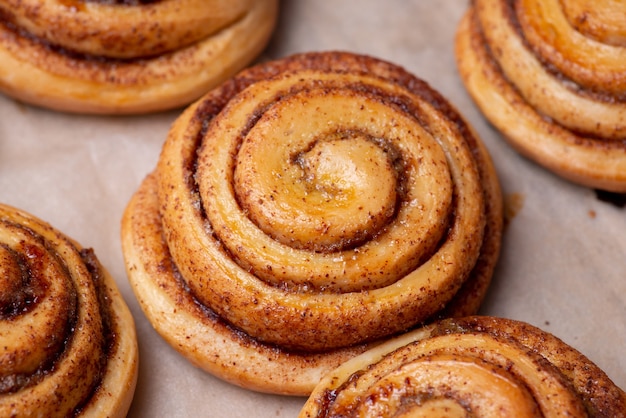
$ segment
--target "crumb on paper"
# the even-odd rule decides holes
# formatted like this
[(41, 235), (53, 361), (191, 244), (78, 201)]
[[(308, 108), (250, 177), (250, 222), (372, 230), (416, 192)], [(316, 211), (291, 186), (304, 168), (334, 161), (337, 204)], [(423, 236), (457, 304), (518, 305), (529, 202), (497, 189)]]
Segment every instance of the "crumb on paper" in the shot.
[(504, 225), (508, 226), (514, 217), (520, 212), (523, 207), (524, 201), (524, 195), (520, 193), (511, 193), (504, 196)]

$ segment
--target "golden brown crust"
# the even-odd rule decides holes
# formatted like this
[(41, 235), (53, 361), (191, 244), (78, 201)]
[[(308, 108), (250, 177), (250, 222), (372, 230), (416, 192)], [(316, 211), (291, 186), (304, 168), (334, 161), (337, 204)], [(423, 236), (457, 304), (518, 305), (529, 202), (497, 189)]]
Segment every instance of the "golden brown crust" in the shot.
[(252, 0), (160, 0), (132, 6), (126, 4), (83, 0), (0, 0), (0, 8), (10, 22), (34, 36), (52, 45), (58, 45), (78, 53), (113, 58), (134, 58), (152, 56), (175, 50), (201, 40), (241, 18), (251, 7)]
[(562, 2), (563, 12), (571, 26), (584, 35), (603, 43), (616, 46), (626, 46), (626, 22), (623, 18), (623, 3), (619, 0), (569, 0), (571, 1)]
[(138, 351), (133, 319), (113, 280), (101, 265), (91, 250), (82, 248), (49, 225), (26, 213), (5, 205), (0, 205), (0, 261), (2, 294), (0, 318), (0, 416), (98, 416), (121, 417), (126, 415), (133, 397), (137, 376)]
[[(547, 65), (551, 65), (566, 77), (580, 85), (585, 89), (612, 94), (623, 98), (626, 87), (626, 72), (624, 64), (626, 57), (626, 51), (623, 47), (602, 43), (579, 32), (568, 18), (568, 12), (573, 13), (571, 8), (581, 1), (535, 0), (517, 0), (515, 4), (515, 18), (519, 24), (525, 40), (532, 49)], [(614, 4), (613, 11), (618, 16), (626, 11), (625, 5)], [(611, 25), (614, 19), (607, 16), (606, 25)], [(594, 14), (586, 13), (587, 18)]]
[[(212, 4), (202, 2), (191, 9), (178, 9), (177, 1), (167, 0), (144, 6), (96, 5), (85, 3), (86, 11), (80, 13), (99, 21), (106, 17), (129, 14), (128, 20), (139, 19), (131, 28), (146, 26), (149, 33), (138, 34), (139, 39), (128, 40), (121, 51), (109, 51), (121, 43), (111, 41), (108, 51), (103, 45), (80, 46), (51, 43), (62, 39), (42, 40), (27, 34), (8, 19), (0, 19), (0, 90), (23, 101), (59, 110), (83, 113), (142, 113), (168, 109), (188, 104), (242, 68), (255, 58), (266, 45), (276, 22), (278, 6), (276, 0), (251, 1), (242, 12), (240, 2), (225, 5), (225, 20), (207, 25), (198, 23), (204, 32), (212, 24), (213, 30), (199, 39), (191, 41), (175, 40), (161, 41), (162, 30), (151, 24), (153, 14), (166, 20), (173, 16), (177, 19), (189, 20), (189, 14), (199, 7), (205, 11), (194, 13), (195, 17), (213, 19), (220, 16), (211, 9)], [(52, 8), (55, 19), (74, 15), (56, 9), (66, 7), (53, 1), (43, 2)], [(82, 28), (80, 24), (62, 26), (68, 30), (75, 26)], [(28, 2), (20, 2), (21, 7), (28, 8)], [(191, 29), (195, 25), (175, 25)], [(145, 8), (154, 9), (153, 13), (145, 13)], [(39, 22), (42, 31), (47, 22)], [(83, 41), (88, 42), (89, 37), (80, 37)], [(109, 59), (104, 54), (116, 56)], [(55, 36), (54, 31), (45, 33)]]
[(350, 360), (324, 377), (311, 395), (300, 413), (300, 417), (396, 416), (401, 412), (413, 416), (426, 416), (446, 411), (450, 414), (456, 412), (461, 416), (532, 416), (623, 417), (626, 410), (626, 393), (612, 382), (604, 372), (582, 354), (553, 335), (523, 322), (493, 317), (467, 317), (442, 320), (385, 343)]
[[(332, 52), (303, 54), (253, 67), (216, 89), (187, 109), (172, 127), (152, 181), (159, 199), (150, 210), (157, 211), (162, 233), (168, 249), (154, 258), (162, 260), (170, 257), (192, 297), (257, 343), (284, 352), (318, 353), (332, 359), (340, 352), (385, 338), (445, 312), (475, 312), (487, 289), (499, 252), (502, 217), (500, 189), (487, 152), (455, 110), (422, 81), (389, 63), (354, 54)], [(125, 213), (122, 232), (131, 282), (149, 280), (149, 274), (135, 274), (136, 270), (149, 271), (150, 258), (139, 260), (144, 251), (136, 248), (147, 228), (136, 225), (144, 216), (133, 203)], [(286, 386), (281, 392), (298, 392)], [(142, 295), (142, 306), (151, 302)]]
[[(466, 87), (484, 114), (518, 151), (567, 179), (591, 187), (618, 192), (626, 192), (626, 96), (621, 79), (626, 80), (626, 59), (614, 59), (621, 55), (606, 52), (607, 46), (603, 47), (587, 39), (580, 39), (582, 34), (558, 36), (559, 44), (548, 43), (549, 28), (572, 31), (555, 1), (539, 2), (532, 0), (486, 2), (476, 0), (460, 23), (456, 38), (456, 55), (460, 73)], [(542, 21), (541, 17), (555, 20), (554, 26)]]
[(123, 219), (122, 243), (130, 282), (144, 312), (153, 326), (166, 341), (194, 364), (232, 383), (252, 390), (289, 395), (302, 395), (311, 392), (311, 384), (344, 361), (365, 350), (366, 346), (360, 346), (339, 350), (321, 355), (285, 351), (256, 341), (223, 321), (207, 307), (201, 305), (189, 292), (169, 257), (163, 258), (168, 252), (167, 246), (162, 237), (162, 226), (157, 207), (156, 176), (153, 172), (146, 178), (128, 206)]

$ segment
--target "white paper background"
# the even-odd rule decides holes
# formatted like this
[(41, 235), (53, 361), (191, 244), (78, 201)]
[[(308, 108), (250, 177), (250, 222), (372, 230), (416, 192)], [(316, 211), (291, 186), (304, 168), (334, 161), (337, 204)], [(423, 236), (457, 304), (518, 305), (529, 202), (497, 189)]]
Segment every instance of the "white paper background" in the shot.
[[(593, 191), (565, 182), (517, 155), (483, 119), (463, 88), (454, 65), (453, 44), (454, 29), (467, 4), (462, 0), (359, 0), (283, 0), (280, 19), (273, 39), (263, 58), (276, 58), (296, 52), (337, 49), (369, 54), (398, 63), (428, 82), (446, 96), (475, 127), (492, 154), (506, 196), (517, 196), (524, 203), (505, 231), (502, 256), (482, 313), (524, 320), (553, 333), (594, 360), (622, 389), (626, 386), (626, 210), (598, 200)], [(135, 398), (130, 413), (131, 417), (187, 417), (191, 416), (258, 417), (295, 417), (305, 399), (257, 394), (225, 383), (193, 367), (160, 339), (143, 315), (127, 283), (120, 246), (119, 227), (123, 209), (144, 176), (153, 169), (170, 124), (181, 111), (134, 117), (105, 117), (62, 114), (28, 106), (0, 95), (0, 200), (39, 216), (86, 246), (91, 247), (115, 278), (136, 320), (140, 349), (140, 374)]]

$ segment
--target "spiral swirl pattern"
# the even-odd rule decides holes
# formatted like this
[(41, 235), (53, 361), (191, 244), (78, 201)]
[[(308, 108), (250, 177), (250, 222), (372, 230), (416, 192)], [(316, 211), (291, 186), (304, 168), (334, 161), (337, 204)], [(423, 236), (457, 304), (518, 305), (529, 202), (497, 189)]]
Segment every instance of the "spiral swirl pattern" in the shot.
[(618, 192), (626, 192), (626, 51), (622, 36), (624, 23), (609, 15), (619, 9), (618, 17), (626, 12), (623, 3), (600, 2), (592, 7), (583, 0), (558, 1), (514, 0), (482, 1), (475, 0), (458, 28), (456, 52), (460, 73), (468, 90), (486, 116), (520, 152), (566, 178), (587, 186)]
[(242, 68), (261, 52), (274, 28), (278, 3), (274, 0), (251, 1), (247, 0), (161, 0), (145, 2), (106, 2), (83, 0), (0, 0), (0, 90), (24, 101), (61, 110), (85, 113), (137, 113), (167, 109), (188, 104)]
[(63, 1), (55, 0), (40, 1), (30, 0), (1, 0), (0, 5), (1, 9), (11, 16), (10, 22), (52, 45), (58, 45), (79, 53), (114, 58), (133, 58), (153, 56), (184, 47), (211, 35), (242, 17), (250, 7), (250, 1), (243, 0), (235, 1), (177, 0), (161, 0), (130, 5), (119, 2), (102, 2), (86, 0)]
[(180, 280), (194, 299), (228, 324), (261, 344), (292, 352), (333, 354), (385, 338), (436, 316), (474, 312), (482, 299), (498, 256), (501, 228), (500, 190), (486, 151), (452, 107), (425, 83), (393, 65), (369, 57), (330, 52), (299, 55), (254, 67), (221, 86), (190, 107), (175, 123), (163, 148), (156, 171), (144, 184), (127, 210), (123, 231), (129, 276), (135, 287), (144, 286), (151, 261), (145, 254), (158, 252), (146, 242), (148, 212), (159, 211), (153, 233), (164, 236), (166, 251), (155, 259), (171, 258)]
[(102, 267), (91, 250), (83, 249), (47, 224), (12, 207), (0, 204), (0, 416), (125, 416), (134, 392), (137, 367), (137, 352), (134, 322), (113, 281)]
[(468, 317), (457, 319), (446, 319), (399, 337), (350, 360), (325, 377), (312, 394), (300, 413), (299, 417), (406, 416), (548, 417), (560, 416), (583, 417), (623, 417), (626, 410), (626, 394), (609, 379), (604, 372), (583, 355), (554, 336), (528, 324), (507, 319), (487, 317)]

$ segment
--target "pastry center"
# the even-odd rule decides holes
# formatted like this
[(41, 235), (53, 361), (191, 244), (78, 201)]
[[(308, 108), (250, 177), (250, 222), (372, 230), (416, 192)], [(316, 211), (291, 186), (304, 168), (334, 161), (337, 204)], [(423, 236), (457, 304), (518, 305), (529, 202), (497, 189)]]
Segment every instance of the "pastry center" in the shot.
[(297, 163), (301, 166), (303, 174), (302, 181), (306, 192), (302, 199), (310, 204), (302, 208), (308, 213), (304, 215), (312, 220), (317, 218), (311, 235), (312, 239), (322, 245), (328, 245), (332, 242), (345, 243), (359, 241), (365, 236), (379, 230), (393, 216), (396, 202), (396, 174), (386, 152), (362, 135), (357, 134), (351, 138), (317, 142), (312, 149), (298, 156)]
[[(246, 181), (239, 176), (239, 190), (246, 190), (240, 194), (241, 203), (255, 224), (279, 241), (296, 248), (304, 248), (320, 251), (335, 251), (356, 245), (379, 231), (395, 213), (397, 177), (388, 154), (363, 133), (354, 132), (347, 134), (330, 133), (317, 139), (305, 149), (296, 152), (282, 162), (282, 169), (269, 171), (272, 178), (267, 181)], [(244, 164), (238, 167), (239, 174), (247, 172), (243, 168)]]

